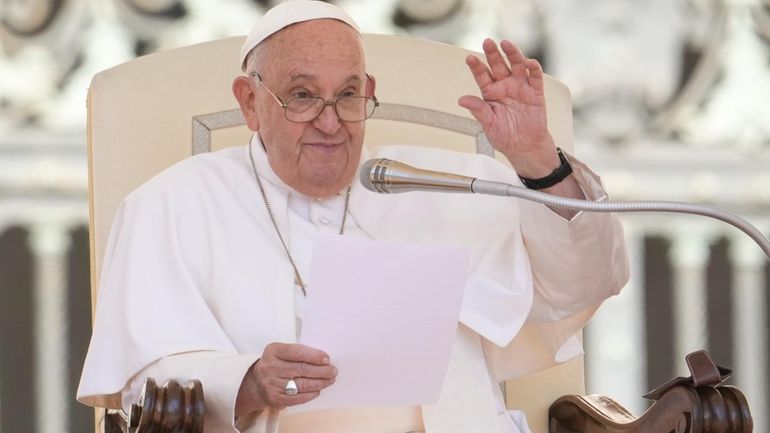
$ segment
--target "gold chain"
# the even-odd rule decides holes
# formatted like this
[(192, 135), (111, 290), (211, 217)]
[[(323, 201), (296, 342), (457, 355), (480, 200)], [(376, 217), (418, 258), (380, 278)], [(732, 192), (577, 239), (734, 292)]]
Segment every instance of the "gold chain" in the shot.
[[(249, 147), (249, 155), (251, 164), (266, 210), (286, 254), (295, 274), (295, 283), (299, 285), (305, 297), (307, 292), (305, 283), (281, 233), (278, 226), (256, 168), (252, 153), (252, 146), (250, 142)], [(349, 186), (346, 192), (343, 214), (339, 231), (339, 235), (344, 234), (345, 225), (349, 209), (349, 205), (351, 192), (351, 187)]]

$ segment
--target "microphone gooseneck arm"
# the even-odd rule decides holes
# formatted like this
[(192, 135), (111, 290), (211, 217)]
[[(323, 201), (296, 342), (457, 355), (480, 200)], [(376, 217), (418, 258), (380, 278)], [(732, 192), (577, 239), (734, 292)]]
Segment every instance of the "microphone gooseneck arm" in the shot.
[(476, 179), (472, 183), (472, 189), (474, 193), (514, 197), (536, 202), (549, 206), (579, 211), (598, 212), (660, 212), (694, 214), (708, 217), (728, 223), (741, 230), (755, 241), (770, 260), (770, 242), (762, 232), (742, 217), (711, 206), (671, 201), (637, 201), (615, 202), (609, 201), (599, 202), (561, 197), (500, 182), (487, 181)]
[(365, 161), (360, 172), (361, 182), (365, 188), (378, 193), (393, 193), (413, 191), (458, 192), (514, 197), (543, 204), (549, 206), (579, 211), (598, 212), (661, 212), (691, 214), (705, 216), (725, 222), (741, 230), (756, 242), (770, 260), (770, 242), (761, 231), (743, 218), (729, 212), (711, 206), (671, 201), (657, 201), (599, 202), (561, 197), (501, 182), (489, 181), (453, 174), (420, 169), (395, 161), (383, 159)]

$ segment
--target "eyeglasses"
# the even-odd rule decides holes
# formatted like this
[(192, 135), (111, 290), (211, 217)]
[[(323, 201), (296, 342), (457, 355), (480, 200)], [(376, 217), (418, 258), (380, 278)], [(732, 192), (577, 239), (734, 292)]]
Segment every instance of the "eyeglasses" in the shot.
[(326, 106), (333, 106), (335, 113), (341, 121), (352, 122), (358, 122), (363, 121), (371, 117), (379, 103), (375, 97), (353, 96), (339, 96), (330, 100), (326, 100), (318, 96), (300, 96), (284, 101), (265, 85), (258, 73), (252, 72), (250, 76), (257, 79), (261, 84), (283, 108), (287, 120), (298, 123), (310, 122), (316, 119), (322, 112)]

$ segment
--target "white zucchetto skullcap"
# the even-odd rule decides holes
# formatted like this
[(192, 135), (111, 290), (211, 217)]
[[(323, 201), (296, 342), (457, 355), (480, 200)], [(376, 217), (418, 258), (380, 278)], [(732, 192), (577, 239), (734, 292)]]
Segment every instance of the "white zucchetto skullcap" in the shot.
[(250, 51), (268, 37), (289, 25), (310, 20), (327, 18), (340, 20), (350, 26), (360, 34), (360, 30), (355, 22), (349, 14), (337, 6), (322, 1), (300, 0), (291, 0), (280, 4), (267, 11), (255, 24), (241, 49), (240, 56), (241, 68), (245, 73), (246, 67), (245, 61)]

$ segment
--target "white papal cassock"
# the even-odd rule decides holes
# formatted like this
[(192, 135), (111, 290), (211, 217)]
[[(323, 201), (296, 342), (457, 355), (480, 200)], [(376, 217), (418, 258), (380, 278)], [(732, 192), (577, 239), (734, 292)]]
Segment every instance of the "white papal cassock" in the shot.
[[(102, 267), (94, 331), (77, 396), (85, 404), (117, 408), (135, 399), (144, 377), (151, 376), (161, 383), (167, 379), (200, 379), (204, 385), (207, 433), (233, 431), (235, 398), (243, 376), (270, 342), (295, 342), (302, 301), (296, 294), (293, 271), (266, 211), (249, 162), (249, 145), (279, 226), (303, 274), (307, 276), (314, 232), (338, 230), (344, 204), (342, 195), (319, 201), (300, 195), (284, 184), (271, 169), (257, 137), (248, 145), (187, 158), (152, 179), (125, 199), (113, 224)], [(544, 206), (509, 198), (416, 192), (385, 196), (366, 191), (355, 179), (352, 189), (346, 235), (367, 237), (375, 240), (466, 248), (471, 251), (470, 271), (448, 372), (438, 404), (415, 408), (361, 409), (300, 419), (269, 411), (235, 422), (240, 431), (269, 432), (299, 428), (303, 422), (312, 422), (312, 432), (363, 431), (344, 422), (364, 422), (368, 432), (397, 433), (413, 427), (430, 433), (505, 432), (527, 431), (519, 414), (505, 412), (498, 382), (572, 358), (582, 350), (575, 335), (605, 298), (618, 293), (628, 278), (627, 254), (620, 224), (614, 215), (581, 213), (568, 221)], [(421, 167), (520, 185), (512, 169), (489, 157), (421, 147), (388, 146), (362, 158), (385, 157)], [(589, 199), (604, 200), (606, 196), (597, 176), (573, 157), (574, 176)]]

